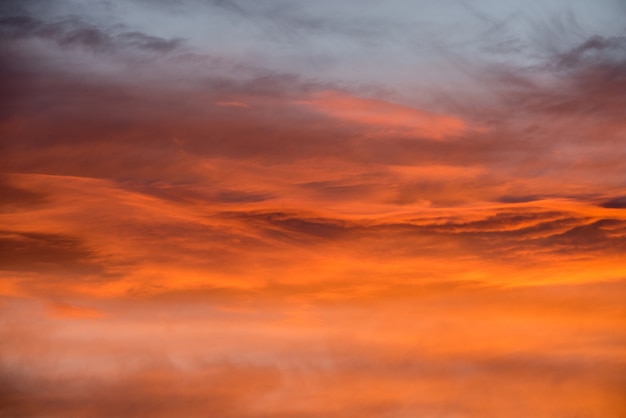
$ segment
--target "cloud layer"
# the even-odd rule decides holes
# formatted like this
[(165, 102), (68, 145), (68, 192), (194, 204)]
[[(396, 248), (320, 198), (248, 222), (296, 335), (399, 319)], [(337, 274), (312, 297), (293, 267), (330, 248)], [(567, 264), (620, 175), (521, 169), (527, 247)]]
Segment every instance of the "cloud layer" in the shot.
[(466, 417), (613, 417), (624, 413), (624, 317), (626, 230), (625, 134), (626, 44), (623, 7), (616, 2), (554, 2), (542, 9), (506, 2), (421, 2), (341, 2), (225, 1), (48, 3), (33, 0), (0, 5), (0, 138), (0, 353), (0, 416), (72, 417), (76, 416), (365, 417), (461, 416)]

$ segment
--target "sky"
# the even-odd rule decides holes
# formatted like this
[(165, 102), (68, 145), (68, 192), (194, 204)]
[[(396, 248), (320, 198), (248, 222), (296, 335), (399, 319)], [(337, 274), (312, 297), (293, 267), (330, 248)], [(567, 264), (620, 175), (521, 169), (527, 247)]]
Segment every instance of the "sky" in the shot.
[(405, 418), (618, 418), (626, 415), (626, 6), (622, 0), (385, 0), (4, 0), (0, 6), (0, 417), (40, 417)]

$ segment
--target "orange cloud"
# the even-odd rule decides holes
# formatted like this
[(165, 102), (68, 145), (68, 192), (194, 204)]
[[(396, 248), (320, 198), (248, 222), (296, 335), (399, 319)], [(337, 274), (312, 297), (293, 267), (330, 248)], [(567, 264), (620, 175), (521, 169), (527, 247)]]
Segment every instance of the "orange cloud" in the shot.
[[(245, 19), (245, 24), (209, 26), (238, 32), (196, 42), (129, 31), (107, 16), (107, 23), (54, 13), (0, 18), (1, 49), (7, 56), (3, 77), (0, 195), (0, 416), (135, 416), (322, 417), (439, 416), (490, 417), (623, 416), (625, 396), (626, 194), (623, 177), (624, 37), (595, 38), (527, 72), (514, 65), (482, 66), (473, 88), (455, 83), (454, 97), (391, 80), (389, 73), (365, 89), (356, 67), (344, 81), (322, 75), (332, 60), (311, 60), (307, 67), (322, 65), (324, 71), (293, 73), (314, 42), (307, 32), (332, 36), (349, 32), (352, 40), (332, 47), (377, 50), (372, 34), (385, 32), (385, 24), (363, 29), (353, 16), (345, 27), (336, 13), (329, 21), (314, 12), (324, 1), (270, 11), (262, 0), (257, 7), (231, 2), (203, 2), (217, 13), (199, 13), (200, 17)], [(247, 33), (278, 35), (285, 27), (304, 55), (281, 42), (279, 53), (250, 54), (244, 39)], [(398, 93), (434, 97), (438, 107), (401, 105), (388, 98)], [(184, 15), (182, 3), (146, 2)], [(478, 38), (501, 39), (503, 25), (496, 25)], [(206, 42), (219, 42), (209, 55), (195, 49)], [(252, 60), (268, 57), (264, 64), (232, 62), (242, 56)], [(17, 14), (36, 10), (7, 6)], [(259, 12), (268, 24), (254, 26)], [(394, 37), (401, 38), (402, 28), (394, 24)], [(278, 58), (288, 50), (289, 65)], [(353, 42), (367, 33), (368, 43)]]
[(377, 129), (381, 133), (401, 134), (435, 139), (439, 139), (460, 134), (468, 128), (467, 124), (457, 117), (432, 113), (378, 99), (369, 99), (352, 96), (341, 92), (333, 91), (329, 91), (316, 94), (311, 100), (302, 101), (298, 103), (308, 106), (317, 111), (338, 119)]
[(97, 310), (91, 308), (72, 305), (70, 304), (57, 302), (50, 304), (50, 312), (53, 317), (76, 319), (94, 319), (101, 318), (105, 315), (103, 313)]

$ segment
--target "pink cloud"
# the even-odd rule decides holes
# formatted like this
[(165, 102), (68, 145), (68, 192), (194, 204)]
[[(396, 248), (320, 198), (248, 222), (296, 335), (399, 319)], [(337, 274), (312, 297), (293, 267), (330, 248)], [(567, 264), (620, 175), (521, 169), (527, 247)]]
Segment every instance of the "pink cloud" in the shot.
[(454, 116), (434, 113), (382, 100), (357, 97), (336, 91), (327, 91), (315, 95), (311, 100), (300, 101), (300, 103), (310, 107), (317, 111), (328, 115), (334, 118), (340, 119), (377, 129), (384, 133), (400, 133), (436, 139), (442, 139), (449, 136), (458, 135), (468, 128), (467, 124), (461, 119)]
[(216, 104), (221, 107), (228, 107), (241, 108), (245, 108), (247, 109), (251, 107), (247, 104), (242, 102), (236, 101), (220, 101), (216, 103)]

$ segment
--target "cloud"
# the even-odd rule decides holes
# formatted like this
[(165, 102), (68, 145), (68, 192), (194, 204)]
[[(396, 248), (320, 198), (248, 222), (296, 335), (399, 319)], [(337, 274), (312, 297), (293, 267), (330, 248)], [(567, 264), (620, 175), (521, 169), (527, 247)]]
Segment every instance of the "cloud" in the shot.
[(432, 414), (452, 411), (469, 414), (487, 413), (496, 416), (511, 409), (508, 396), (525, 392), (523, 410), (546, 418), (564, 410), (576, 412), (586, 408), (609, 415), (623, 407), (623, 362), (619, 355), (623, 335), (619, 313), (624, 281), (611, 283), (516, 288), (419, 286), (405, 289), (399, 294), (373, 294), (365, 299), (339, 304), (330, 301), (308, 304), (305, 310), (294, 304), (264, 304), (252, 297), (245, 306), (250, 314), (218, 316), (203, 302), (154, 300), (141, 305), (117, 306), (117, 312), (129, 312), (118, 318), (105, 317), (95, 321), (37, 317), (36, 310), (12, 301), (12, 313), (24, 308), (30, 314), (10, 330), (3, 324), (6, 347), (2, 375), (9, 378), (3, 386), (4, 412), (11, 415), (30, 414), (76, 416), (141, 415), (170, 416), (174, 410), (192, 415), (209, 411), (236, 417), (254, 417), (264, 415), (349, 417), (356, 410), (362, 416), (378, 416), (381, 411), (410, 414), (416, 411)]
[[(589, 267), (594, 269), (593, 277), (612, 280), (624, 274), (619, 257), (625, 246), (624, 220), (620, 210), (598, 207), (595, 200), (585, 204), (576, 201), (542, 200), (512, 204), (492, 203), (481, 208), (421, 206), (420, 210), (389, 215), (390, 204), (379, 206), (380, 213), (353, 213), (358, 204), (349, 200), (338, 207), (344, 212), (312, 210), (307, 193), (287, 201), (280, 188), (273, 188), (271, 197), (226, 189), (197, 193), (181, 191), (174, 195), (166, 190), (157, 194), (153, 188), (129, 190), (118, 182), (63, 176), (22, 175), (10, 177), (14, 186), (40, 194), (45, 189), (48, 202), (5, 214), (3, 219), (15, 228), (7, 236), (7, 245), (13, 255), (5, 260), (6, 271), (29, 273), (24, 280), (11, 282), (29, 295), (44, 292), (90, 295), (142, 295), (183, 292), (187, 289), (220, 289), (238, 292), (261, 291), (274, 282), (292, 286), (314, 285), (307, 293), (323, 295), (334, 292), (354, 276), (368, 272), (369, 279), (362, 281), (363, 289), (395, 287), (403, 283), (461, 280), (507, 283), (503, 272), (515, 268), (518, 284), (561, 282), (567, 276), (570, 281), (590, 281)], [(290, 201), (291, 210), (279, 212), (276, 207)], [(33, 275), (52, 277), (44, 283), (35, 281)], [(76, 282), (73, 274), (84, 274), (84, 282)], [(65, 279), (59, 276), (60, 269), (71, 274)], [(548, 276), (540, 275), (549, 268), (554, 272)], [(376, 277), (387, 277), (388, 281), (381, 282)]]
[(69, 18), (55, 22), (46, 22), (34, 17), (19, 15), (0, 18), (0, 30), (4, 36), (5, 42), (9, 39), (13, 40), (37, 38), (48, 41), (53, 41), (62, 48), (82, 48), (94, 52), (114, 52), (125, 49), (162, 54), (169, 53), (180, 48), (182, 44), (182, 39), (165, 39), (135, 31), (119, 31), (101, 28), (94, 24), (88, 23), (77, 18)]
[(458, 135), (466, 129), (466, 124), (458, 118), (451, 116), (434, 114), (404, 106), (399, 105), (380, 100), (352, 97), (339, 92), (323, 92), (311, 100), (299, 102), (332, 117), (367, 126), (375, 127), (385, 134), (405, 134), (414, 136), (441, 139), (447, 136)]
[(620, 196), (609, 200), (601, 204), (602, 207), (609, 208), (626, 208), (626, 197), (624, 196)]
[(50, 312), (53, 317), (67, 318), (80, 319), (94, 319), (101, 318), (104, 314), (96, 310), (88, 307), (76, 306), (65, 303), (61, 303), (57, 302), (50, 305)]
[(2, 200), (0, 203), (1, 212), (7, 212), (16, 211), (22, 208), (32, 207), (46, 202), (45, 194), (41, 194), (15, 187), (5, 180), (0, 178), (0, 196), (2, 196)]
[(93, 260), (93, 252), (78, 238), (64, 234), (33, 232), (22, 232), (6, 230), (0, 232), (0, 245), (2, 249), (2, 255), (0, 259), (0, 268), (4, 271), (16, 270), (37, 272), (42, 271), (70, 274), (89, 274), (102, 273), (102, 267)]
[(241, 102), (231, 101), (233, 102), (217, 102), (218, 107), (219, 106), (226, 107), (234, 107), (245, 108), (249, 108), (249, 105), (246, 104)]
[(601, 36), (593, 36), (560, 56), (556, 67), (560, 70), (575, 69), (583, 66), (594, 66), (600, 63), (605, 64), (614, 63), (618, 65), (626, 59), (626, 36), (605, 38)]
[(228, 417), (531, 416), (618, 415), (624, 409), (623, 312), (626, 240), (623, 173), (624, 36), (615, 32), (610, 4), (593, 2), (589, 15), (577, 15), (561, 3), (555, 25), (542, 29), (531, 24), (538, 10), (483, 0), (464, 8), (425, 1), (417, 9), (400, 0), (381, 7), (373, 2), (189, 1), (171, 2), (5, 2), (0, 5), (2, 100), (0, 245), (0, 416), (129, 416), (214, 415)]

